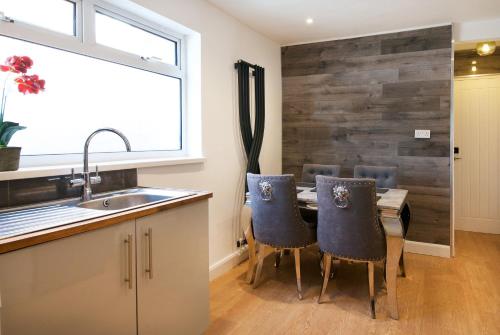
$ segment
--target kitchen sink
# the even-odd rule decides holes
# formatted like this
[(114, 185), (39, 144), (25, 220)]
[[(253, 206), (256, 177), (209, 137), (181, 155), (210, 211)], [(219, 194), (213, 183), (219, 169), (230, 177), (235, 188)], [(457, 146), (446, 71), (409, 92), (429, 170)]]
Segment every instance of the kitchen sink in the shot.
[(81, 208), (85, 208), (89, 209), (111, 211), (127, 209), (150, 204), (169, 200), (176, 196), (171, 195), (151, 194), (143, 192), (145, 193), (131, 194), (121, 194), (79, 203), (77, 206)]
[(125, 190), (97, 195), (92, 200), (83, 202), (78, 199), (72, 199), (53, 202), (0, 210), (0, 239), (21, 235), (37, 231), (48, 229), (104, 216), (158, 203), (170, 201), (195, 194), (194, 192), (162, 189), (148, 188), (133, 188)]

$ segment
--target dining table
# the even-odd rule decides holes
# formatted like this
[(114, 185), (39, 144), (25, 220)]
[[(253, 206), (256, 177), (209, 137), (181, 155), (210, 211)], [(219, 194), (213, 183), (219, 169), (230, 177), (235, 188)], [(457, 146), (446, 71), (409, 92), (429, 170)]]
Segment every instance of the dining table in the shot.
[[(385, 231), (387, 252), (385, 265), (386, 269), (387, 307), (390, 317), (394, 319), (399, 319), (397, 300), (397, 278), (399, 270), (399, 261), (403, 251), (404, 243), (404, 225), (402, 217), (403, 208), (409, 209), (408, 196), (408, 191), (404, 189), (383, 189), (377, 188), (377, 202), (378, 214)], [(251, 221), (252, 213), (251, 204), (249, 198), (249, 194), (247, 194), (245, 204), (242, 209), (240, 218), (248, 246), (249, 258), (247, 276), (247, 281), (251, 283), (257, 260), (257, 244), (254, 238)], [(302, 183), (297, 183), (297, 200), (301, 212), (318, 211), (317, 195), (314, 184)]]

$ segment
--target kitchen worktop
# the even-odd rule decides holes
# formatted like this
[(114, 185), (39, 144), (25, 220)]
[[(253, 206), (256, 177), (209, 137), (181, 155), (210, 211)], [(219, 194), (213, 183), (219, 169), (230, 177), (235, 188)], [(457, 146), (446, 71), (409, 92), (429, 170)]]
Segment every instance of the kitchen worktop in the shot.
[(5, 253), (43, 243), (86, 232), (98, 229), (116, 224), (150, 215), (162, 211), (182, 206), (206, 199), (210, 198), (214, 195), (210, 192), (200, 191), (193, 191), (191, 195), (184, 197), (135, 208), (93, 218), (38, 231), (11, 237), (0, 239), (0, 254)]

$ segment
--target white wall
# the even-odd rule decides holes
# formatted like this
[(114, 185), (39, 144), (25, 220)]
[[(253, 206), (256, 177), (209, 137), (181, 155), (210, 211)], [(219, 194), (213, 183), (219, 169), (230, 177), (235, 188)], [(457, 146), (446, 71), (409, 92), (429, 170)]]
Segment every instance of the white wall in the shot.
[(456, 23), (454, 26), (454, 38), (456, 42), (482, 41), (487, 40), (496, 40), (500, 39), (500, 17), (495, 19), (478, 21), (471, 21)]
[[(245, 164), (238, 123), (237, 106), (236, 77), (234, 64), (239, 58), (264, 66), (266, 78), (266, 120), (265, 133), (261, 157), (261, 169), (263, 173), (281, 174), (281, 60), (279, 44), (257, 33), (205, 1), (191, 0), (134, 0), (139, 4), (200, 33), (201, 37), (201, 67), (202, 79), (201, 84), (202, 104), (202, 149), (207, 161), (203, 164), (148, 168), (139, 169), (139, 186), (181, 187), (208, 190), (214, 192), (214, 198), (210, 202), (210, 224), (209, 231), (210, 253), (209, 257), (211, 268), (216, 267), (237, 254), (235, 242), (241, 231), (238, 223), (242, 196)], [(181, 249), (178, 256), (182, 256)]]

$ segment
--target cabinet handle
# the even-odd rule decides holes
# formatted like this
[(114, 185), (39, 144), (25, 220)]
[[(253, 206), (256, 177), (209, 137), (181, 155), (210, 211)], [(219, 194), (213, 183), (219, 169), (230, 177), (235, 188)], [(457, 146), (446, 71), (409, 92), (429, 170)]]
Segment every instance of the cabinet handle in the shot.
[(152, 279), (153, 277), (153, 255), (152, 257), (153, 252), (152, 247), (153, 247), (152, 242), (152, 228), (148, 228), (148, 230), (145, 234), (146, 238), (147, 236), (148, 244), (148, 265), (145, 271), (145, 272), (149, 274), (149, 278)]
[(133, 268), (132, 267), (132, 234), (128, 234), (127, 239), (124, 240), (124, 242), (127, 246), (127, 264), (128, 262), (127, 276), (124, 281), (128, 283), (128, 289), (132, 289)]

